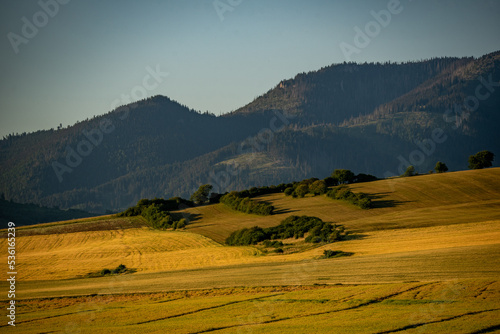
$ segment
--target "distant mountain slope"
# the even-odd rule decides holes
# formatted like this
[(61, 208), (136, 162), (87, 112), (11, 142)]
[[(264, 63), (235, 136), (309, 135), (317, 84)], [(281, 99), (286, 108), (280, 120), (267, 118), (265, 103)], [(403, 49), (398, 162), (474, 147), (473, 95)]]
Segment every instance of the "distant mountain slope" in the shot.
[(283, 81), (262, 96), (234, 112), (218, 117), (193, 111), (165, 97), (158, 96), (119, 108), (105, 115), (78, 123), (68, 128), (7, 137), (0, 141), (0, 193), (16, 201), (102, 212), (122, 209), (144, 197), (189, 196), (201, 183), (212, 183), (219, 192), (312, 177), (325, 177), (335, 168), (348, 168), (355, 171), (383, 176), (398, 174), (411, 163), (422, 173), (432, 169), (438, 160), (445, 162), (451, 170), (466, 169), (468, 155), (487, 149), (500, 155), (500, 136), (497, 129), (500, 122), (500, 51), (478, 58), (440, 58), (419, 62), (375, 64), (337, 64)]

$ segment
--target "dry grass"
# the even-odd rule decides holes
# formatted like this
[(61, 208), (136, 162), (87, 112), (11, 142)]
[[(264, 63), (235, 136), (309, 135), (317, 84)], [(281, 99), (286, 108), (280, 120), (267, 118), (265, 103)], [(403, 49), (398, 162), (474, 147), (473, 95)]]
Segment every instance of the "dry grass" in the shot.
[[(499, 325), (500, 311), (500, 284), (496, 281), (481, 280), (477, 281), (462, 280), (447, 282), (321, 286), (250, 288), (235, 288), (141, 294), (122, 294), (69, 298), (33, 299), (20, 301), (16, 327), (8, 330), (15, 333), (66, 332), (91, 333), (202, 333), (355, 333), (381, 333), (389, 331), (403, 331), (407, 329), (409, 333), (439, 332), (470, 333)], [(0, 303), (3, 310), (6, 303)]]
[[(249, 247), (224, 247), (210, 239), (200, 235), (186, 232), (162, 231), (152, 230), (147, 228), (131, 229), (78, 232), (70, 232), (59, 234), (22, 236), (16, 239), (18, 259), (17, 263), (18, 279), (24, 280), (66, 279), (107, 268), (114, 268), (121, 263), (140, 272), (152, 272), (224, 265), (245, 262), (245, 258), (252, 258), (259, 253), (256, 249)], [(0, 252), (6, 253), (7, 239), (1, 239), (0, 244)]]
[(376, 209), (363, 210), (341, 201), (335, 201), (323, 196), (295, 199), (279, 194), (266, 195), (260, 198), (272, 202), (278, 214), (265, 217), (234, 212), (221, 204), (195, 208), (184, 210), (194, 218), (193, 223), (187, 227), (189, 231), (201, 234), (222, 243), (229, 234), (238, 229), (257, 225), (263, 227), (276, 226), (282, 220), (291, 215), (305, 215), (316, 216), (324, 220), (344, 224), (348, 229), (362, 232), (385, 229), (434, 226), (486, 221), (500, 219), (500, 167), (490, 169), (418, 176), (417, 177), (392, 179), (352, 185), (351, 188), (356, 192), (364, 192), (372, 195)]
[[(354, 191), (373, 194), (377, 209), (365, 210), (323, 197), (292, 199), (279, 194), (263, 196), (277, 207), (278, 215), (262, 217), (235, 212), (222, 205), (213, 205), (185, 210), (194, 218), (186, 232), (152, 230), (144, 227), (140, 218), (120, 219), (110, 217), (49, 224), (18, 229), (17, 246), (17, 270), (18, 326), (8, 330), (25, 333), (54, 332), (161, 333), (165, 332), (186, 333), (208, 332), (221, 333), (311, 333), (380, 333), (393, 331), (410, 333), (433, 332), (473, 333), (483, 330), (493, 333), (500, 325), (500, 287), (497, 281), (500, 276), (500, 168), (382, 181), (353, 185)], [(264, 256), (254, 247), (225, 247), (220, 244), (231, 232), (243, 227), (276, 225), (291, 214), (318, 216), (324, 220), (341, 223), (358, 232), (351, 240), (325, 245), (296, 254)], [(138, 270), (135, 274), (94, 278), (68, 279), (105, 268), (114, 268), (121, 263)], [(325, 249), (353, 252), (354, 256), (335, 259), (319, 259)], [(0, 276), (0, 290), (8, 291), (4, 271)], [(0, 252), (6, 254), (7, 243), (4, 237), (0, 242)], [(1, 302), (1, 317), (5, 319), (5, 301)]]

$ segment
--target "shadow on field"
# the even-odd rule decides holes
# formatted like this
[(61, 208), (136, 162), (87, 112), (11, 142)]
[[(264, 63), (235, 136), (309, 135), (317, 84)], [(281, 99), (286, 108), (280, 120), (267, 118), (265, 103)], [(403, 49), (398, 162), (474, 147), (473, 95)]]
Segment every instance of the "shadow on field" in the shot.
[(171, 215), (172, 216), (174, 220), (179, 220), (183, 218), (185, 218), (186, 219), (188, 224), (191, 223), (201, 220), (202, 215), (201, 214), (193, 213), (186, 214), (185, 212), (183, 213), (176, 213), (172, 212)]
[(282, 214), (290, 213), (298, 211), (299, 210), (294, 210), (286, 208), (282, 209), (275, 210), (273, 211), (273, 215), (277, 215)]
[(356, 233), (346, 235), (343, 239), (343, 241), (357, 240), (361, 240), (366, 238), (367, 236), (366, 234)]
[(386, 197), (391, 193), (389, 192), (385, 192), (381, 193), (367, 194), (372, 201), (372, 208), (392, 208), (403, 204), (404, 203), (409, 203), (410, 201), (385, 200), (382, 199)]

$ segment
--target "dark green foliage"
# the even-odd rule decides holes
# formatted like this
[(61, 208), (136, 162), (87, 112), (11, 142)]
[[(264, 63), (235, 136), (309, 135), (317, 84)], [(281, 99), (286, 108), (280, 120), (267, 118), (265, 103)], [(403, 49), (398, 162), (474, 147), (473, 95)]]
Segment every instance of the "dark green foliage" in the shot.
[(80, 210), (71, 209), (67, 210), (62, 210), (55, 208), (50, 208), (41, 206), (34, 204), (24, 204), (8, 201), (1, 197), (0, 198), (0, 226), (5, 226), (6, 223), (10, 221), (15, 222), (16, 226), (20, 226), (59, 221), (91, 217), (96, 215)]
[(355, 175), (352, 171), (345, 169), (335, 169), (331, 176), (332, 178), (337, 180), (339, 184), (352, 183), (355, 179)]
[(174, 229), (180, 229), (184, 228), (187, 224), (187, 222), (185, 218), (183, 218), (178, 221), (179, 222), (174, 223)]
[(262, 228), (256, 226), (250, 229), (246, 228), (233, 232), (226, 240), (226, 244), (233, 246), (246, 245), (251, 245), (256, 244), (261, 241), (265, 240), (267, 237)]
[[(465, 114), (446, 113), (463, 107), (464, 97), (474, 96), (479, 77), (492, 82), (500, 81), (500, 52), (495, 52), (479, 58), (438, 58), (415, 62), (394, 63), (336, 64), (308, 73), (302, 73), (282, 83), (235, 112), (218, 117), (193, 111), (165, 97), (156, 96), (63, 129), (8, 136), (0, 141), (0, 192), (18, 202), (31, 202), (50, 207), (76, 208), (94, 212), (121, 211), (144, 197), (154, 197), (177, 194), (188, 198), (201, 183), (212, 183), (218, 192), (303, 179), (314, 175), (325, 177), (335, 168), (341, 167), (353, 170), (361, 166), (365, 172), (380, 176), (400, 174), (398, 155), (410, 160), (408, 155), (417, 148), (414, 142), (432, 138), (432, 132), (439, 127), (449, 139), (437, 146), (434, 154), (456, 170), (468, 167), (462, 152), (476, 152), (484, 148), (495, 152), (500, 144), (498, 128), (499, 121), (500, 89), (495, 89), (464, 122), (462, 118)], [(89, 157), (83, 157), (81, 165), (64, 174), (60, 183), (52, 166), (54, 162), (66, 165), (67, 146), (75, 150), (79, 142), (87, 139), (81, 132), (99, 129), (99, 123), (107, 119), (116, 128), (111, 134), (105, 134), (101, 145), (95, 147)], [(269, 168), (253, 165), (236, 167), (220, 162), (229, 161), (242, 153), (254, 151), (283, 163)], [(282, 130), (274, 133), (273, 140), (265, 143), (259, 140), (243, 142), (248, 136), (255, 136), (260, 130), (269, 128), (271, 122)], [(425, 159), (418, 169), (428, 170), (434, 167), (432, 159)], [(287, 114), (291, 115), (286, 124), (282, 121)]]
[(361, 173), (357, 175), (356, 174), (355, 181), (353, 182), (357, 183), (370, 182), (378, 180), (378, 179), (376, 176), (368, 174)]
[(489, 151), (485, 150), (477, 153), (475, 155), (471, 155), (468, 160), (469, 164), (469, 166), (468, 164), (469, 169), (481, 169), (485, 168), (490, 167), (492, 166), (492, 162), (494, 159), (494, 154)]
[(184, 219), (183, 226), (179, 227), (179, 223), (175, 221), (170, 214), (170, 210), (177, 210), (185, 207), (192, 206), (193, 203), (178, 197), (175, 197), (167, 200), (156, 198), (151, 200), (147, 199), (143, 199), (139, 200), (136, 206), (129, 208), (117, 216), (143, 216), (151, 226), (156, 229), (177, 228), (181, 228), (185, 226), (186, 220)]
[(350, 256), (354, 253), (345, 252), (341, 251), (325, 250), (324, 249), (323, 258), (334, 258), (346, 256)]
[(292, 184), (286, 184), (282, 183), (278, 185), (265, 186), (261, 187), (253, 187), (247, 190), (239, 191), (241, 192), (235, 192), (237, 193), (239, 197), (247, 197), (251, 198), (268, 194), (284, 192), (289, 188), (292, 187)]
[(411, 165), (409, 166), (408, 166), (404, 174), (400, 176), (406, 177), (416, 176), (414, 175), (416, 175), (415, 171), (415, 167)]
[(293, 192), (292, 196), (295, 197), (303, 198), (309, 191), (309, 186), (306, 184), (301, 184), (296, 187), (294, 192)]
[(325, 178), (324, 181), (327, 187), (336, 186), (338, 185), (338, 180), (333, 178), (333, 177), (330, 176), (330, 177)]
[[(263, 241), (292, 238), (303, 238), (307, 232), (306, 242), (317, 243), (328, 243), (344, 239), (346, 235), (343, 225), (338, 225), (328, 222), (324, 222), (320, 219), (316, 217), (304, 216), (290, 216), (285, 219), (277, 226), (263, 229), (259, 227), (255, 227), (251, 229), (244, 229), (233, 232), (226, 240), (226, 244), (231, 245), (251, 245)], [(273, 243), (268, 242), (263, 245), (270, 245)]]
[(111, 270), (107, 269), (102, 269), (100, 273), (101, 276), (103, 276), (111, 274)]
[(272, 214), (274, 210), (274, 206), (266, 202), (253, 200), (248, 197), (240, 197), (240, 193), (236, 192), (232, 192), (221, 197), (220, 202), (235, 210), (243, 212), (250, 214), (254, 214), (266, 216)]
[(436, 164), (435, 169), (436, 173), (443, 173), (449, 170), (448, 169), (448, 168), (445, 163), (443, 163), (439, 161)]
[(213, 186), (209, 184), (205, 184), (200, 186), (196, 192), (191, 195), (190, 200), (197, 204), (204, 204), (208, 202), (209, 200), (209, 195), (213, 187)]
[(289, 187), (285, 189), (284, 194), (287, 196), (291, 196), (293, 194), (294, 190), (294, 188), (293, 187)]
[(309, 192), (314, 195), (321, 195), (327, 192), (327, 187), (325, 181), (321, 180), (318, 180), (314, 182), (309, 186)]
[(136, 270), (127, 268), (125, 265), (121, 264), (119, 266), (114, 269), (111, 270), (106, 268), (96, 272), (92, 272), (85, 275), (84, 277), (89, 278), (99, 277), (111, 275), (115, 275), (132, 273), (136, 272)]
[(269, 247), (278, 248), (283, 246), (284, 245), (283, 242), (276, 240), (270, 241), (272, 240), (264, 240), (263, 244), (265, 247)]
[(367, 195), (362, 193), (356, 194), (351, 191), (348, 186), (344, 185), (339, 186), (334, 188), (327, 193), (327, 196), (333, 199), (340, 200), (344, 200), (349, 202), (363, 209), (368, 209), (372, 207), (372, 201)]

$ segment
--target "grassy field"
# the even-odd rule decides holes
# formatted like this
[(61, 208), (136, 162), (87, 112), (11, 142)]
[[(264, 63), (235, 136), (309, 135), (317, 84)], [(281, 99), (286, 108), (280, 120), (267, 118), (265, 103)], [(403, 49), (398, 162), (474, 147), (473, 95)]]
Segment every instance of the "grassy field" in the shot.
[(19, 302), (18, 326), (8, 329), (13, 333), (39, 333), (43, 331), (74, 333), (254, 333), (408, 333), (491, 333), (500, 328), (500, 284), (494, 281), (482, 280), (466, 281), (397, 283), (390, 284), (298, 286), (250, 288), (233, 288), (139, 294), (120, 294), (97, 296), (83, 296), (72, 298), (29, 299)]
[[(110, 216), (18, 228), (16, 241), (18, 326), (9, 331), (27, 333), (54, 332), (79, 332), (134, 333), (138, 332), (213, 333), (422, 333), (435, 332), (458, 333), (500, 333), (500, 168), (381, 181), (353, 185), (354, 192), (366, 192), (372, 196), (376, 207), (370, 210), (361, 210), (349, 204), (321, 196), (295, 199), (278, 194), (263, 196), (277, 207), (277, 215), (263, 217), (236, 212), (220, 204), (194, 208), (181, 212), (193, 219), (185, 231), (161, 231), (149, 229), (141, 218), (118, 218)], [(283, 255), (262, 252), (258, 247), (225, 247), (220, 243), (233, 231), (243, 227), (276, 225), (291, 214), (318, 216), (324, 220), (337, 222), (356, 232), (349, 240)], [(112, 269), (123, 263), (137, 272), (130, 274), (82, 279), (85, 274), (107, 268)], [(328, 249), (352, 252), (353, 256), (322, 260), (323, 251)], [(0, 291), (8, 291), (5, 266), (0, 275)], [(5, 294), (0, 299), (2, 326), (6, 325)], [(7, 254), (6, 238), (0, 240), (0, 252)]]
[(365, 192), (373, 198), (375, 209), (363, 210), (345, 202), (331, 200), (325, 196), (309, 197), (295, 200), (282, 194), (263, 195), (261, 199), (269, 201), (276, 207), (277, 215), (262, 217), (234, 212), (222, 204), (193, 208), (185, 210), (186, 214), (191, 214), (194, 221), (187, 229), (192, 232), (201, 234), (222, 243), (234, 230), (257, 225), (261, 227), (275, 226), (282, 220), (291, 215), (305, 215), (316, 216), (326, 221), (331, 221), (343, 224), (350, 230), (362, 232), (384, 229), (419, 227), (475, 222), (500, 219), (500, 168), (425, 175), (409, 178), (401, 178), (351, 185), (354, 192)]

